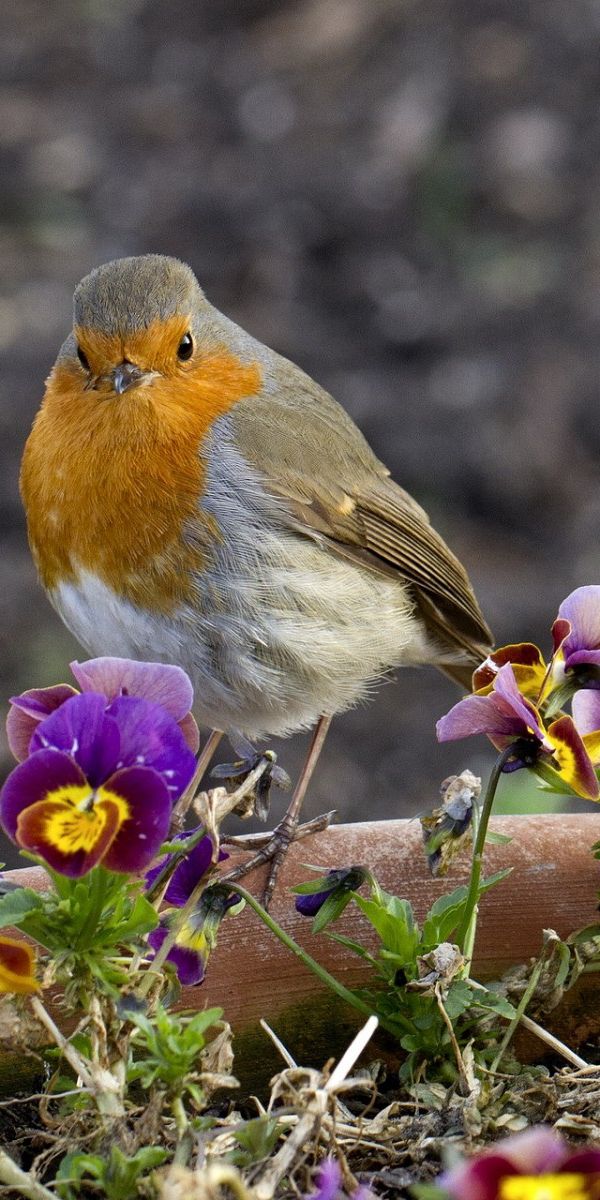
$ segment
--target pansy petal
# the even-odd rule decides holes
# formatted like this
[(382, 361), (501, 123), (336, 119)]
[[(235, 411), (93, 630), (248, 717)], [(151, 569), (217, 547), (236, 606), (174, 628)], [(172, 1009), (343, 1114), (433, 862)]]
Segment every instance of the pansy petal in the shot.
[(178, 721), (179, 727), (187, 745), (193, 754), (197, 754), (200, 743), (200, 737), (198, 725), (191, 711), (185, 717)]
[(455, 742), (459, 738), (468, 738), (474, 733), (487, 733), (487, 737), (510, 738), (523, 737), (527, 730), (521, 719), (499, 710), (492, 691), (489, 696), (466, 696), (438, 721), (436, 729), (439, 742)]
[(16, 994), (30, 994), (40, 990), (40, 985), (34, 977), (35, 961), (35, 955), (32, 946), (20, 939), (16, 939), (0, 934), (0, 992)]
[(436, 1181), (438, 1186), (457, 1200), (498, 1200), (500, 1180), (522, 1173), (504, 1154), (492, 1152), (461, 1163), (455, 1168), (440, 1175)]
[(595, 689), (579, 689), (572, 698), (572, 716), (578, 732), (582, 735), (594, 733), (600, 730), (600, 692)]
[(600, 785), (587, 751), (571, 717), (563, 716), (551, 724), (548, 729), (548, 738), (552, 741), (554, 757), (558, 764), (558, 773), (580, 797), (597, 801), (600, 797)]
[(337, 1194), (340, 1190), (342, 1185), (342, 1173), (340, 1165), (336, 1159), (329, 1157), (322, 1163), (316, 1176), (317, 1192), (310, 1195), (310, 1200), (335, 1200)]
[(559, 1169), (562, 1172), (584, 1175), (589, 1175), (600, 1174), (600, 1150), (592, 1148), (577, 1151), (569, 1156)]
[(6, 725), (8, 743), (12, 753), (18, 761), (22, 761), (28, 756), (31, 738), (38, 724), (68, 699), (78, 693), (69, 685), (62, 684), (42, 689), (31, 689), (11, 699)]
[(320, 910), (324, 903), (330, 895), (333, 889), (330, 888), (319, 892), (297, 895), (295, 898), (295, 908), (301, 915), (314, 917)]
[(559, 659), (562, 664), (564, 660), (563, 645), (571, 633), (572, 628), (571, 622), (563, 618), (557, 618), (554, 622), (552, 628), (553, 652), (553, 661)]
[(516, 717), (522, 724), (522, 734), (533, 734), (543, 742), (544, 736), (544, 731), (537, 709), (520, 693), (511, 664), (506, 664), (499, 671), (494, 682), (494, 695), (500, 711), (506, 715)]
[(519, 643), (500, 647), (488, 656), (473, 675), (473, 691), (479, 693), (488, 692), (492, 687), (496, 676), (500, 668), (507, 663), (512, 664), (514, 674), (520, 691), (527, 696), (534, 697), (538, 695), (546, 674), (547, 666), (538, 647), (531, 643)]
[(540, 1173), (551, 1173), (560, 1167), (568, 1157), (569, 1147), (559, 1134), (546, 1125), (539, 1125), (525, 1130), (502, 1140), (498, 1145), (500, 1152), (508, 1157), (510, 1161), (522, 1174), (533, 1175)]
[(45, 799), (21, 811), (18, 819), (16, 838), (19, 845), (33, 853), (37, 854), (54, 870), (68, 877), (78, 878), (87, 873), (103, 859), (118, 830), (121, 819), (119, 805), (109, 801), (95, 803), (90, 810), (81, 810), (63, 800)]
[[(172, 962), (176, 969), (179, 982), (184, 986), (196, 986), (203, 982), (205, 975), (205, 961), (202, 955), (196, 950), (177, 944), (171, 947), (166, 960)], [(156, 953), (164, 941), (168, 932), (168, 926), (162, 923), (148, 935), (148, 944)]]
[(193, 687), (187, 674), (178, 666), (109, 657), (101, 657), (81, 663), (75, 661), (70, 664), (72, 672), (83, 691), (102, 692), (111, 701), (122, 695), (138, 697), (160, 705), (179, 723), (189, 712), (193, 702)]
[(558, 611), (558, 620), (564, 619), (570, 623), (571, 629), (564, 641), (562, 649), (567, 663), (571, 652), (582, 649), (593, 649), (600, 646), (600, 585), (588, 585), (574, 590), (561, 604)]
[(487, 696), (472, 695), (461, 700), (443, 717), (437, 723), (436, 730), (439, 741), (457, 740), (475, 734), (483, 733), (493, 736), (519, 737), (525, 733), (524, 723), (518, 717), (499, 712), (493, 693)]
[(594, 649), (582, 649), (567, 653), (565, 661), (565, 668), (571, 668), (581, 664), (588, 664), (596, 666), (600, 666), (600, 650)]
[(35, 753), (14, 769), (8, 777), (0, 794), (0, 819), (7, 834), (14, 840), (19, 816), (23, 809), (44, 799), (50, 794), (66, 787), (81, 787), (86, 785), (85, 776), (77, 765), (68, 755), (56, 750), (43, 750)]
[(172, 808), (168, 790), (160, 775), (146, 767), (132, 767), (117, 771), (101, 790), (103, 794), (110, 793), (120, 798), (127, 807), (128, 816), (120, 825), (115, 837), (103, 859), (104, 866), (116, 872), (135, 873), (143, 871), (155, 857), (168, 832)]
[(121, 740), (119, 766), (131, 766), (138, 765), (151, 768), (162, 776), (170, 794), (172, 803), (179, 797), (193, 776), (196, 764), (194, 756), (186, 744), (182, 733), (174, 718), (158, 705), (136, 697), (122, 696), (113, 701), (106, 712), (117, 722)]
[(31, 743), (31, 751), (52, 748), (68, 754), (75, 759), (92, 785), (98, 786), (110, 775), (117, 765), (120, 744), (119, 731), (115, 722), (105, 711), (106, 699), (103, 695), (92, 693), (76, 695), (64, 703), (39, 725), (33, 735)]
[[(184, 906), (196, 887), (212, 866), (213, 860), (213, 845), (210, 837), (206, 836), (193, 849), (177, 866), (172, 876), (165, 894), (165, 901), (179, 908)], [(218, 861), (225, 861), (229, 856), (225, 851), (219, 850)]]

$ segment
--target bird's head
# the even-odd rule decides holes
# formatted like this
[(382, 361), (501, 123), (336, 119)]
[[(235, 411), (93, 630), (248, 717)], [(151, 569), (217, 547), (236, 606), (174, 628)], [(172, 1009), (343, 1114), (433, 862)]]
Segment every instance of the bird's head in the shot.
[(59, 360), (78, 370), (82, 388), (106, 394), (119, 395), (160, 378), (183, 378), (192, 368), (203, 329), (211, 310), (190, 268), (178, 260), (157, 254), (116, 260), (98, 267), (82, 280), (74, 294), (74, 330), (62, 347)]

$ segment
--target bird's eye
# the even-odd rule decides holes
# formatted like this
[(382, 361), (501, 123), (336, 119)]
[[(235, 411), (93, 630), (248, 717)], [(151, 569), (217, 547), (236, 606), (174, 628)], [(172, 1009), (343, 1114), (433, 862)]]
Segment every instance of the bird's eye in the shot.
[(81, 365), (86, 371), (90, 371), (90, 365), (86, 355), (79, 345), (77, 348), (77, 356)]
[(186, 332), (180, 342), (177, 351), (177, 356), (180, 361), (186, 361), (190, 359), (194, 350), (194, 344), (192, 336), (189, 332)]

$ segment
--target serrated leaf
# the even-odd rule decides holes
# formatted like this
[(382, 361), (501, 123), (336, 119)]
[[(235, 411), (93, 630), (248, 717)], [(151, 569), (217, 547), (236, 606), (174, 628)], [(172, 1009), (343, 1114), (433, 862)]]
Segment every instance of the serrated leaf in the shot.
[(444, 998), (444, 1007), (448, 1016), (451, 1020), (455, 1020), (472, 1005), (474, 997), (474, 990), (464, 981), (456, 981), (449, 988)]
[(516, 1008), (503, 996), (488, 989), (483, 991), (478, 988), (474, 993), (474, 1003), (483, 1009), (492, 1011), (505, 1018), (512, 1021), (516, 1016)]
[(31, 888), (24, 887), (8, 893), (0, 898), (0, 928), (11, 926), (19, 927), (27, 916), (43, 908), (43, 897)]

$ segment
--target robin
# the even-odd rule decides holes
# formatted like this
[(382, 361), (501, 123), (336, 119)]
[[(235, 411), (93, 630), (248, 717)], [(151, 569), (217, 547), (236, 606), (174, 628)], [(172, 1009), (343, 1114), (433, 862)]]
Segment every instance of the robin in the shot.
[[(313, 744), (288, 812), (287, 835), (292, 831), (330, 719), (360, 700), (391, 667), (432, 663), (468, 687), (472, 670), (487, 654), (492, 639), (466, 573), (414, 499), (393, 481), (345, 410), (302, 370), (253, 338), (209, 304), (190, 267), (168, 256), (146, 255), (115, 260), (89, 273), (74, 291), (74, 327), (61, 348), (24, 452), (21, 481), (31, 547), (41, 581), (62, 619), (89, 652), (180, 664), (193, 679), (198, 719), (215, 731), (238, 729), (253, 739), (317, 726)], [(218, 738), (216, 731), (201, 761), (203, 767)]]

